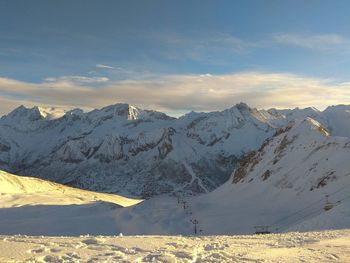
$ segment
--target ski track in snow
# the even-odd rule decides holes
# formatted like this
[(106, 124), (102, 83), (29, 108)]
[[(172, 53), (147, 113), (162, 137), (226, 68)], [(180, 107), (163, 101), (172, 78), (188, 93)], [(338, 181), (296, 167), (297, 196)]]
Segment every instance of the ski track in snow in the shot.
[(195, 237), (173, 236), (115, 236), (111, 237), (97, 236), (63, 237), (27, 236), (0, 236), (0, 262), (70, 262), (74, 263), (81, 262), (191, 262), (295, 262), (350, 262), (350, 230), (338, 230), (336, 231), (310, 232), (302, 233), (295, 232), (283, 234), (235, 236), (199, 236)]

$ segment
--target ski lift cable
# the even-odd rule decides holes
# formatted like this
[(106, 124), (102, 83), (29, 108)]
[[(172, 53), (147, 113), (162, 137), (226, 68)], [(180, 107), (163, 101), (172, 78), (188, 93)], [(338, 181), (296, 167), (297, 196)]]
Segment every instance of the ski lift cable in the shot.
[(308, 218), (309, 218), (314, 215), (315, 216), (320, 214), (325, 211), (323, 210), (325, 209), (322, 208), (318, 209), (307, 214), (297, 220), (290, 223), (284, 224), (286, 225), (282, 225), (278, 228), (280, 229), (282, 228), (287, 229), (292, 226), (296, 225), (301, 222), (302, 222)]
[[(306, 209), (308, 209), (314, 206), (319, 203), (324, 202), (324, 198), (317, 200), (314, 202), (303, 208), (292, 213), (287, 215), (271, 224), (272, 227), (280, 222), (284, 221), (284, 219), (287, 219), (293, 216), (298, 214)], [(223, 212), (203, 213), (202, 216), (222, 216), (231, 215), (232, 213), (232, 211), (225, 211)], [(171, 208), (160, 208), (152, 210), (152, 212), (167, 212), (171, 210)], [(344, 187), (342, 187), (343, 189), (340, 189), (334, 192), (329, 194), (328, 196), (331, 196), (341, 191), (342, 190), (346, 188)], [(186, 209), (188, 212), (190, 209), (193, 214), (194, 212), (190, 203), (188, 203), (190, 207)], [(179, 207), (179, 210), (183, 211), (182, 204), (181, 206), (181, 210)], [(349, 187), (350, 185), (350, 184), (348, 185)]]
[(276, 225), (281, 222), (285, 221), (286, 219), (290, 219), (289, 218), (294, 216), (304, 211), (305, 210), (310, 208), (323, 201), (325, 200), (323, 199), (319, 200), (318, 200), (301, 209), (287, 215), (277, 220), (272, 224), (270, 225), (272, 226)]
[[(320, 215), (323, 211), (324, 213), (324, 207), (318, 209), (314, 211), (313, 211), (310, 213), (309, 213), (295, 221), (289, 224), (286, 224), (285, 227), (287, 226), (288, 227), (295, 225), (303, 221), (308, 217), (309, 217), (314, 214), (318, 212), (320, 212)], [(338, 204), (345, 200), (350, 198), (350, 195), (347, 196), (337, 201), (335, 204)], [(339, 192), (338, 190), (337, 192)]]
[[(314, 214), (314, 213), (321, 212), (318, 214), (322, 214), (320, 213), (324, 212), (324, 208), (319, 208), (321, 209), (318, 209), (310, 213), (309, 213), (296, 221), (290, 224), (285, 225), (288, 227), (289, 227), (297, 224), (303, 221), (308, 217)], [(345, 200), (350, 198), (350, 195), (347, 196), (337, 201), (336, 204), (338, 204)]]
[[(281, 225), (280, 223), (304, 211), (305, 210), (310, 208), (321, 202), (324, 202), (324, 198), (317, 200), (314, 202), (305, 207), (285, 216), (282, 218), (277, 220), (272, 224), (270, 225), (271, 227)], [(206, 213), (202, 215), (204, 216), (220, 216), (231, 215), (232, 213), (232, 211), (227, 211), (223, 213)], [(339, 189), (333, 192), (328, 194), (328, 196), (332, 196), (344, 190), (349, 187), (350, 187), (350, 184), (346, 184), (348, 185), (345, 185)], [(153, 212), (168, 212), (169, 210), (169, 208), (160, 208), (153, 210)], [(337, 201), (340, 202), (346, 199), (350, 198), (350, 196), (348, 196), (344, 198)], [(322, 211), (323, 210), (323, 206), (321, 209), (318, 210)]]
[[(299, 210), (296, 211), (288, 215), (283, 217), (284, 218), (279, 219), (272, 224), (271, 226), (277, 225), (279, 223), (297, 214), (298, 214), (303, 211), (323, 201), (324, 201), (323, 197), (322, 199), (320, 199)], [(342, 191), (348, 187), (350, 187), (350, 184), (347, 184), (336, 191), (329, 194), (327, 195), (330, 196), (331, 196), (337, 193)]]

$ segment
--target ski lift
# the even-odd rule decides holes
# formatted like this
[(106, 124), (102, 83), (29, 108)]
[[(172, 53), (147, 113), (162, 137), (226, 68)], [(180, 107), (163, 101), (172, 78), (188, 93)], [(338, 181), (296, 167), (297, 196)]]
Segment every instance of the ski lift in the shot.
[(336, 204), (335, 204), (331, 202), (329, 202), (329, 197), (328, 195), (324, 196), (326, 197), (326, 202), (324, 208), (325, 211), (328, 211), (333, 208)]
[(269, 230), (269, 226), (256, 226), (254, 227), (255, 229), (255, 234), (270, 234), (271, 232)]

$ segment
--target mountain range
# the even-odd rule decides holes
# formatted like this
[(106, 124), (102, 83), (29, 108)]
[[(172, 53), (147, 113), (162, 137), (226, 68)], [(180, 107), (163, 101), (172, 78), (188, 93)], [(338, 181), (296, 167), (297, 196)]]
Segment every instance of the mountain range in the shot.
[[(254, 233), (254, 227), (259, 226), (272, 232), (305, 231), (350, 228), (350, 214), (350, 138), (346, 136), (347, 107), (343, 106), (329, 108), (321, 113), (313, 109), (284, 111), (275, 110), (259, 111), (247, 108), (246, 105), (236, 105), (229, 112), (244, 108), (253, 118), (248, 121), (257, 120), (256, 116), (266, 121), (268, 130), (272, 135), (266, 138), (260, 145), (238, 157), (233, 169), (225, 182), (208, 193), (196, 194), (196, 192), (168, 192), (162, 195), (158, 192), (149, 199), (143, 200), (124, 199), (120, 196), (106, 195), (72, 188), (38, 179), (12, 175), (5, 172), (0, 173), (1, 186), (0, 213), (0, 233), (13, 234), (54, 235), (70, 235), (95, 234), (114, 235), (120, 233), (137, 235), (142, 234), (194, 234), (194, 222), (196, 222), (197, 234), (215, 235), (220, 234), (243, 234)], [(241, 133), (242, 142), (248, 138)], [(208, 115), (221, 116), (223, 112)], [(250, 129), (257, 126), (251, 124)], [(310, 113), (315, 114), (312, 118)]]
[(69, 111), (38, 107), (28, 108), (21, 106), (0, 119), (0, 169), (20, 175), (37, 177), (75, 187), (102, 192), (117, 193), (145, 198), (161, 194), (178, 193), (195, 194), (209, 192), (226, 182), (243, 157), (248, 153), (258, 150), (268, 140), (292, 123), (308, 118), (318, 121), (326, 131), (334, 136), (350, 137), (350, 107), (342, 105), (329, 107), (321, 112), (314, 108), (283, 110), (272, 109), (262, 110), (251, 108), (243, 102), (223, 111), (204, 113), (192, 112), (178, 118), (174, 118), (160, 112), (142, 109), (126, 104), (117, 104), (87, 112), (77, 109)]

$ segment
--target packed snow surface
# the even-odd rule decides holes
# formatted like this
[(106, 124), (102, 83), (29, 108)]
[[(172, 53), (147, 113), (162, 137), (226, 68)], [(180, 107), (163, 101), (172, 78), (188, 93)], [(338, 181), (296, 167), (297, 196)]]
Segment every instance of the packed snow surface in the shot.
[(285, 234), (234, 236), (202, 236), (198, 237), (170, 236), (110, 236), (50, 237), (16, 236), (0, 236), (0, 262), (90, 262), (201, 262), (318, 262), (350, 262), (350, 230), (334, 231), (299, 233), (295, 232)]

